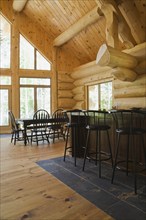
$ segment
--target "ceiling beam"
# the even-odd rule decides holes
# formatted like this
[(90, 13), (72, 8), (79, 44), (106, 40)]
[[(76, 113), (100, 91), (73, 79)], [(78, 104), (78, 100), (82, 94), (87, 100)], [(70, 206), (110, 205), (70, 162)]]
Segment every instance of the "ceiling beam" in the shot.
[(81, 18), (75, 23), (72, 25), (65, 31), (56, 38), (53, 43), (54, 46), (60, 46), (67, 42), (71, 39), (81, 31), (87, 27), (88, 26), (94, 23), (100, 19), (102, 17), (98, 14), (97, 9), (97, 7), (94, 7), (94, 8)]
[(21, 12), (24, 8), (28, 0), (13, 0), (13, 7), (14, 11), (19, 12)]

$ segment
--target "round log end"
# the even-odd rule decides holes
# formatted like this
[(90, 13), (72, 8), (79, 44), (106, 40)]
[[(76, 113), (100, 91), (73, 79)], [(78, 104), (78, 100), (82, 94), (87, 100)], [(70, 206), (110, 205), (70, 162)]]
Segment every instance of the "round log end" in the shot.
[(105, 44), (103, 44), (99, 49), (99, 50), (96, 57), (96, 64), (101, 66), (105, 66), (108, 65), (110, 58), (110, 57), (109, 53), (107, 49), (107, 45)]

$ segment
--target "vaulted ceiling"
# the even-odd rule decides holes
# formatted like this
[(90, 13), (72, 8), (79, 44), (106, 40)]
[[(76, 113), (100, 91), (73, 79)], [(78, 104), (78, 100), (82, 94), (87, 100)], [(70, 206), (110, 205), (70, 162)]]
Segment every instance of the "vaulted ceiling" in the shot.
[[(48, 34), (52, 42), (61, 34), (67, 30), (73, 25), (79, 21), (79, 20), (96, 7), (97, 7), (101, 0), (28, 0), (23, 11), (28, 17), (38, 23)], [(72, 38), (60, 46), (64, 47), (72, 53), (80, 62), (82, 64), (92, 61), (96, 59), (96, 55), (101, 45), (106, 42), (106, 33), (105, 35), (106, 21), (105, 16), (100, 16), (100, 18), (96, 21), (82, 30), (78, 33)], [(146, 16), (146, 0), (131, 0), (136, 8), (138, 13), (139, 17), (135, 18), (141, 21), (141, 24), (146, 32), (145, 22)], [(128, 0), (114, 0), (117, 6), (123, 2)], [(127, 48), (120, 40), (119, 43), (121, 50)], [(130, 17), (130, 13), (128, 11), (129, 15)]]

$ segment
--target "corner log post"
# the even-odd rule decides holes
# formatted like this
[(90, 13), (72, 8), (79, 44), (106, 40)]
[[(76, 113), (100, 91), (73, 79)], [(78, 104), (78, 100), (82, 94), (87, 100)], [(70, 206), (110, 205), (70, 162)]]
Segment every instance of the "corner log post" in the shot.
[(116, 14), (115, 14), (113, 6), (110, 4), (104, 4), (101, 9), (103, 11), (98, 10), (101, 14), (102, 16), (102, 12), (104, 14), (106, 21), (106, 41), (108, 45), (113, 47), (115, 48), (119, 48), (119, 44), (118, 31), (118, 20)]
[[(114, 13), (118, 22), (118, 32), (119, 38), (126, 47), (126, 48), (130, 48), (134, 47), (135, 44), (136, 46), (136, 42), (134, 38), (131, 33), (131, 31), (125, 19), (119, 9), (117, 5), (114, 0), (96, 0), (96, 2), (98, 6), (98, 11), (102, 11), (106, 18), (106, 21), (109, 27), (108, 21), (108, 17), (107, 10), (105, 12), (105, 8), (109, 8), (108, 12), (109, 10), (110, 12), (111, 8)], [(115, 29), (114, 27), (116, 23), (114, 22), (116, 22), (114, 19), (113, 28)], [(112, 33), (113, 36), (115, 30), (110, 32)]]

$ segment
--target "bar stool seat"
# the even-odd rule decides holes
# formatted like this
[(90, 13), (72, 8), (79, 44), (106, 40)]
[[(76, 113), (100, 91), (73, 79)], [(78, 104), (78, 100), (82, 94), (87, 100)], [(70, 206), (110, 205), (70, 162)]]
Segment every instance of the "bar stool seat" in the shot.
[[(104, 111), (100, 111), (88, 110), (87, 112), (88, 120), (89, 118), (88, 123), (90, 123), (86, 126), (87, 132), (86, 146), (85, 151), (83, 165), (83, 172), (85, 168), (86, 159), (93, 160), (94, 160), (96, 165), (97, 165), (97, 162), (99, 162), (99, 177), (101, 177), (101, 163), (102, 161), (111, 160), (112, 165), (113, 165), (113, 161), (112, 154), (111, 145), (109, 135), (109, 131), (111, 127), (107, 122), (107, 118), (108, 112)], [(103, 152), (102, 146), (101, 136), (102, 132), (104, 136), (102, 138), (103, 139), (107, 138), (108, 146), (108, 153), (104, 151)], [(96, 149), (92, 150), (89, 142), (91, 138), (91, 136), (94, 131), (95, 135), (94, 133), (95, 144), (95, 148)]]
[[(115, 131), (117, 136), (116, 145), (115, 161), (114, 162), (112, 177), (111, 182), (113, 183), (115, 175), (115, 172), (116, 168), (119, 168), (119, 164), (123, 163), (127, 163), (126, 164), (125, 170), (128, 177), (128, 173), (132, 171), (134, 175), (134, 189), (135, 195), (137, 192), (137, 176), (139, 163), (138, 158), (138, 150), (142, 147), (143, 149), (145, 162), (146, 164), (146, 150), (144, 146), (144, 139), (145, 129), (141, 127), (141, 123), (143, 119), (143, 116), (138, 113), (140, 112), (135, 112), (131, 110), (113, 110), (111, 112), (115, 121), (116, 127)], [(126, 142), (127, 142), (126, 147), (126, 152), (125, 159), (121, 158), (120, 155), (120, 149), (126, 146), (121, 143), (126, 143), (121, 141), (125, 140), (124, 139), (124, 137), (127, 137)], [(131, 162), (132, 164), (131, 168), (128, 167)], [(139, 142), (136, 141), (140, 140), (139, 141)], [(138, 139), (135, 138), (140, 138)]]

